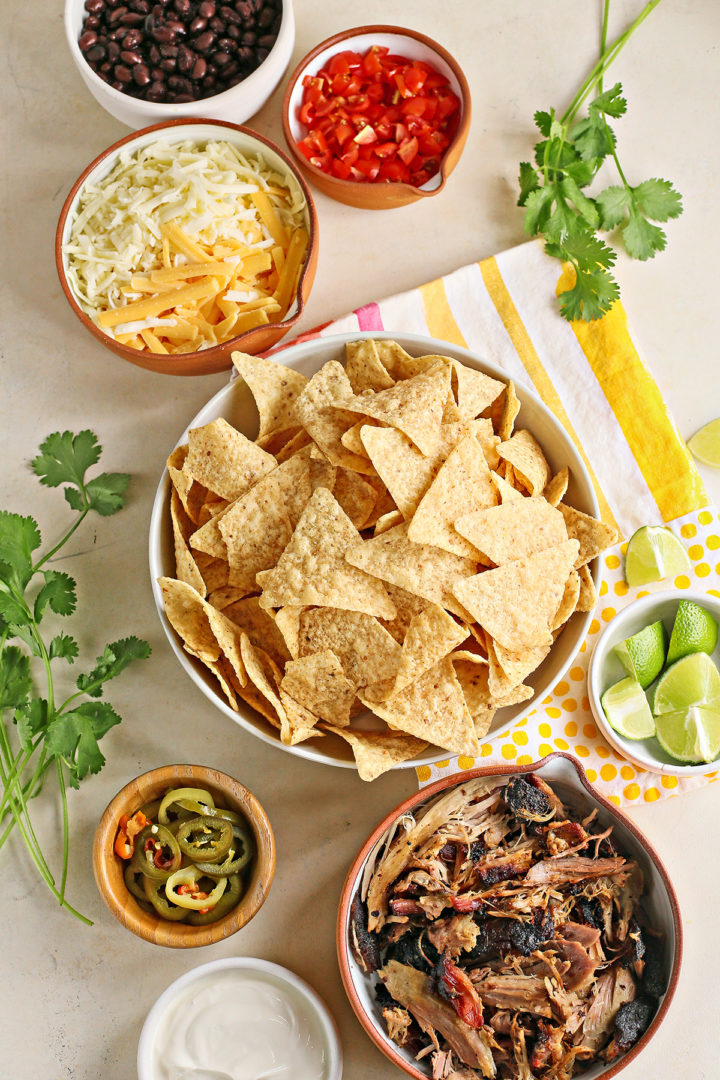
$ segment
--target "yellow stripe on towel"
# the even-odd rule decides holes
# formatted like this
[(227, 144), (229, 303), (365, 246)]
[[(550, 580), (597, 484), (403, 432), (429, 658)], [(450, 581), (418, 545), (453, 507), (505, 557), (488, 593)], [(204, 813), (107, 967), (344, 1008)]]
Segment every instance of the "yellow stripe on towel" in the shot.
[(603, 521), (617, 528), (615, 519), (559, 396), (541, 362), (536, 350), (502, 278), (495, 258), (488, 258), (479, 264), (486, 289), (521, 360), (539, 395), (561, 423), (574, 444), (588, 471), (596, 493)]
[(425, 311), (425, 317), (430, 336), (466, 348), (467, 344), (453, 315), (447, 296), (443, 279), (437, 279), (430, 283), (420, 286), (420, 292)]
[[(633, 455), (664, 520), (669, 521), (707, 505), (709, 500), (698, 472), (668, 412), (657, 385), (635, 349), (628, 330), (626, 312), (619, 302), (603, 318), (592, 322), (574, 321), (571, 325), (580, 346), (621, 428)], [(569, 265), (564, 270), (557, 287), (558, 293), (573, 287), (574, 269)]]

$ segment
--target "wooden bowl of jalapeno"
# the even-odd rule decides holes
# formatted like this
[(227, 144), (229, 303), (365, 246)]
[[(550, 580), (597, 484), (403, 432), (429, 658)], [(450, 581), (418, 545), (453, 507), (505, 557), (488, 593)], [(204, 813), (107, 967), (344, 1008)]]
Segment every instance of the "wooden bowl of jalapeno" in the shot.
[(153, 944), (178, 948), (196, 947), (222, 941), (245, 925), (263, 905), (273, 879), (275, 867), (275, 844), (271, 824), (258, 800), (237, 780), (217, 770), (201, 766), (178, 764), (154, 769), (129, 782), (110, 802), (97, 827), (93, 849), (93, 866), (97, 886), (111, 913), (129, 930)]

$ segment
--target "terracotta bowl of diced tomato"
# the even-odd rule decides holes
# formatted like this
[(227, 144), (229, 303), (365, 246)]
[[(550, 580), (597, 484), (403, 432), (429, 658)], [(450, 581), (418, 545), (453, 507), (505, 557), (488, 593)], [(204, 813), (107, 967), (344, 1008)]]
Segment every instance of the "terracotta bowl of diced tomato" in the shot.
[(283, 129), (291, 153), (310, 182), (323, 193), (343, 203), (366, 209), (389, 209), (440, 193), (461, 155), (470, 126), (471, 102), (467, 79), (454, 58), (438, 43), (417, 31), (388, 25), (373, 25), (348, 29), (323, 41), (304, 57), (291, 76), (283, 100)]

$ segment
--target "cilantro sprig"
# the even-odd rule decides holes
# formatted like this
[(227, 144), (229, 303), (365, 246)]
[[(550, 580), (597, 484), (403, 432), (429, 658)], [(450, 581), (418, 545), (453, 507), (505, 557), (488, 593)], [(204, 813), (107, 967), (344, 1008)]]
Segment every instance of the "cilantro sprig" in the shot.
[[(31, 466), (41, 483), (49, 487), (64, 486), (64, 497), (77, 516), (59, 541), (44, 553), (40, 553), (41, 537), (37, 523), (31, 517), (0, 510), (0, 829), (0, 849), (17, 828), (36, 867), (60, 905), (84, 922), (89, 923), (65, 898), (69, 853), (69, 823), (67, 787), (76, 788), (85, 777), (99, 772), (106, 761), (98, 742), (122, 719), (102, 697), (105, 683), (119, 675), (132, 661), (150, 656), (149, 644), (132, 636), (107, 644), (92, 668), (75, 679), (75, 689), (59, 702), (53, 664), (58, 660), (72, 666), (80, 654), (76, 639), (62, 630), (48, 639), (41, 631), (41, 623), (49, 616), (69, 617), (76, 610), (76, 583), (66, 572), (46, 568), (91, 511), (107, 517), (122, 508), (130, 476), (122, 473), (102, 473), (89, 480), (86, 472), (100, 460), (101, 448), (94, 433), (87, 431), (53, 433), (45, 440)], [(61, 800), (63, 862), (60, 883), (56, 882), (35, 834), (28, 804), (41, 790), (48, 770), (55, 771)], [(37, 692), (34, 677), (36, 669), (44, 674), (44, 688)]]
[[(631, 186), (619, 162), (616, 137), (608, 121), (621, 118), (628, 109), (620, 82), (603, 91), (603, 75), (624, 44), (661, 0), (650, 0), (632, 25), (608, 48), (607, 33), (610, 0), (604, 0), (601, 57), (563, 115), (557, 118), (555, 110), (536, 112), (534, 119), (542, 138), (536, 145), (534, 163), (521, 162), (519, 175), (520, 195), (517, 203), (525, 209), (525, 232), (545, 237), (545, 249), (550, 255), (574, 266), (575, 285), (558, 296), (560, 310), (565, 319), (590, 321), (601, 317), (619, 297), (619, 287), (610, 270), (616, 261), (616, 251), (596, 235), (598, 231), (618, 231), (629, 256), (644, 261), (665, 249), (667, 238), (659, 224), (679, 216), (682, 211), (681, 197), (668, 180), (653, 178)], [(613, 161), (620, 181), (591, 196), (586, 192), (604, 162)], [(576, 119), (579, 110), (594, 92), (584, 119)]]

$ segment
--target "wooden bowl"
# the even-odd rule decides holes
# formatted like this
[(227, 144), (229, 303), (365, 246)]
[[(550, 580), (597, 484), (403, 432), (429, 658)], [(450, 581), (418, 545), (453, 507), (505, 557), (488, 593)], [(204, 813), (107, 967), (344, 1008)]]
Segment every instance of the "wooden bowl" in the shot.
[[(274, 877), (276, 858), (274, 835), (268, 817), (257, 799), (239, 782), (226, 774), (204, 766), (177, 764), (151, 770), (128, 783), (109, 803), (97, 827), (93, 847), (93, 867), (96, 883), (105, 903), (120, 923), (138, 936), (154, 944), (175, 948), (190, 948), (211, 944), (225, 939), (243, 927), (257, 912), (265, 901)], [(201, 787), (210, 792), (218, 804), (241, 813), (251, 825), (256, 845), (256, 854), (244, 894), (235, 908), (215, 923), (198, 927), (164, 920), (141, 909), (125, 885), (123, 874), (126, 865), (114, 852), (114, 843), (120, 816), (134, 812), (144, 804), (160, 797), (171, 787)]]
[[(55, 260), (60, 283), (70, 306), (87, 330), (106, 347), (124, 359), (137, 366), (163, 374), (192, 376), (217, 373), (231, 368), (230, 352), (237, 350), (253, 354), (266, 351), (283, 338), (300, 318), (311, 291), (318, 260), (318, 226), (315, 205), (307, 184), (286, 154), (270, 140), (240, 125), (217, 120), (176, 119), (147, 127), (118, 140), (91, 162), (76, 180), (62, 207), (55, 236)], [(132, 152), (161, 139), (172, 142), (194, 139), (201, 141), (220, 139), (230, 142), (243, 152), (262, 156), (282, 172), (290, 173), (303, 191), (306, 205), (306, 226), (309, 237), (307, 256), (300, 275), (295, 301), (284, 321), (260, 326), (208, 349), (181, 354), (156, 355), (148, 350), (139, 351), (119, 342), (99, 328), (80, 306), (67, 276), (67, 261), (62, 248), (68, 240), (82, 189), (88, 181), (96, 183), (111, 171), (122, 151)]]
[[(284, 94), (282, 110), (283, 129), (288, 146), (298, 166), (318, 189), (328, 196), (343, 203), (364, 209), (387, 210), (438, 194), (444, 187), (448, 177), (457, 164), (467, 139), (471, 118), (471, 98), (467, 79), (457, 62), (445, 48), (432, 39), (414, 30), (388, 25), (370, 25), (351, 28), (336, 34), (320, 43), (301, 60), (291, 76)], [(439, 172), (425, 185), (417, 187), (402, 182), (380, 183), (343, 180), (324, 172), (310, 163), (296, 146), (306, 132), (297, 115), (303, 92), (302, 80), (305, 76), (315, 74), (333, 54), (348, 49), (363, 52), (372, 45), (386, 45), (393, 51), (409, 58), (427, 61), (448, 78), (450, 85), (461, 101), (460, 119), (454, 136), (442, 159)]]

